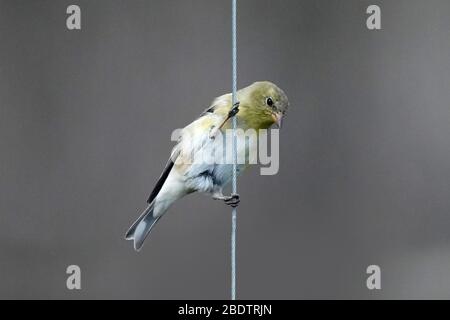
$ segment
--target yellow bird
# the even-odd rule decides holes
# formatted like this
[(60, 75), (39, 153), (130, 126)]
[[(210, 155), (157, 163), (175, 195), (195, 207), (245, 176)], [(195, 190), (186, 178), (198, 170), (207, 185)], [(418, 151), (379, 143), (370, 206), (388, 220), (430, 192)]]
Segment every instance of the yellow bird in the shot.
[[(211, 194), (213, 199), (222, 200), (228, 205), (235, 207), (240, 202), (239, 195), (235, 194), (228, 196), (223, 195), (222, 189), (230, 182), (233, 172), (233, 164), (228, 159), (223, 149), (227, 144), (227, 139), (231, 139), (231, 135), (222, 135), (222, 139), (215, 138), (217, 134), (231, 128), (231, 117), (236, 116), (239, 129), (245, 130), (250, 129), (257, 131), (268, 128), (275, 124), (280, 127), (289, 105), (288, 97), (279, 87), (269, 81), (254, 82), (253, 84), (237, 92), (238, 105), (232, 106), (232, 94), (225, 94), (215, 99), (211, 105), (194, 121), (181, 130), (180, 137), (163, 172), (156, 184), (148, 200), (148, 206), (126, 233), (126, 239), (134, 241), (134, 247), (138, 252), (153, 227), (175, 201), (193, 192), (200, 192)], [(238, 136), (238, 157), (253, 151), (257, 148), (257, 141), (240, 141)], [(237, 168), (238, 175), (248, 166), (248, 163), (238, 163)]]

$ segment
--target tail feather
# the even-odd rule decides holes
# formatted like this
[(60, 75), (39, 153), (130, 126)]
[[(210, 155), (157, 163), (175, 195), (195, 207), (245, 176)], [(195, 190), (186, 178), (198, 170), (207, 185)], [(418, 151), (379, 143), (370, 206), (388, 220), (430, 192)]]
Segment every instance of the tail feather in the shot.
[(142, 247), (144, 242), (154, 226), (158, 221), (160, 217), (153, 217), (154, 204), (154, 200), (144, 211), (139, 218), (135, 221), (126, 234), (125, 239), (134, 241), (134, 249), (138, 252)]

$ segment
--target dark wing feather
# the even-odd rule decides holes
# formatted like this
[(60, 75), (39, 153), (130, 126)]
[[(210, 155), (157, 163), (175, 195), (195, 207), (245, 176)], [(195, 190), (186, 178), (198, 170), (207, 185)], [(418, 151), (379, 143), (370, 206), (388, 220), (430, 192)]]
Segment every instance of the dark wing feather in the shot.
[(147, 203), (151, 204), (158, 194), (161, 189), (174, 165), (174, 161), (171, 159), (169, 159), (164, 170), (158, 180), (156, 184), (147, 201)]
[(206, 109), (200, 114), (199, 118), (204, 116), (205, 115), (209, 113), (214, 113), (214, 111), (218, 108), (216, 107), (218, 106), (214, 105), (212, 106), (211, 106)]

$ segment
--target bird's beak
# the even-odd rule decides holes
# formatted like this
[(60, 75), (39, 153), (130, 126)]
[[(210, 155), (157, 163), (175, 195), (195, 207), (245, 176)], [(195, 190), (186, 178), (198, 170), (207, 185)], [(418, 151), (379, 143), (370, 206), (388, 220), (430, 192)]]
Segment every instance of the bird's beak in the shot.
[(275, 123), (279, 129), (281, 129), (283, 120), (283, 114), (281, 113), (273, 113), (272, 116)]

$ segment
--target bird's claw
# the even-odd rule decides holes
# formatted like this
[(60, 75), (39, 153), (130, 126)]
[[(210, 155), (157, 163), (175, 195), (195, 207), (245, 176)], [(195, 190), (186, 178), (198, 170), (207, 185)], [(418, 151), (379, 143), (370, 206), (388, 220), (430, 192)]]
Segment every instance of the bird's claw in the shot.
[(229, 111), (228, 118), (228, 119), (234, 117), (239, 111), (240, 102), (238, 101), (233, 104), (233, 108)]
[(220, 131), (226, 122), (231, 118), (235, 116), (239, 111), (239, 107), (240, 103), (238, 100), (233, 106), (233, 107), (229, 112), (227, 117), (219, 126), (215, 126), (211, 127), (209, 135), (209, 138), (213, 140), (215, 137), (218, 131)]
[(232, 194), (232, 195), (228, 197), (224, 200), (225, 204), (226, 204), (234, 208), (238, 206), (240, 202), (240, 198), (239, 194)]

